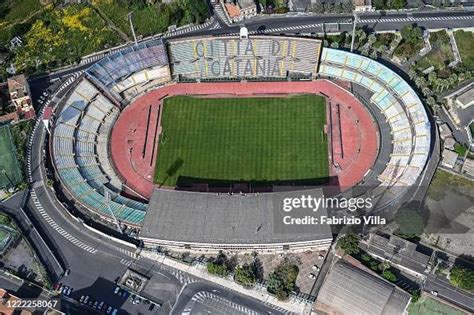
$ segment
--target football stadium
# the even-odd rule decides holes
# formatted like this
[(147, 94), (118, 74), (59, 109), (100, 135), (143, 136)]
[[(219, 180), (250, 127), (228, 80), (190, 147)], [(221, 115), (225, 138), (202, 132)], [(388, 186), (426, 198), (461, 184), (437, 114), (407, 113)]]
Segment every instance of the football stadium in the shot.
[(274, 223), (275, 200), (289, 192), (300, 191), (318, 195), (328, 186), (333, 196), (371, 196), (377, 207), (370, 211), (382, 211), (401, 204), (421, 179), (432, 149), (431, 126), (427, 112), (416, 93), (404, 79), (383, 64), (369, 58), (341, 50), (322, 47), (322, 41), (312, 38), (256, 35), (149, 40), (108, 55), (90, 67), (70, 88), (55, 110), (50, 143), (50, 151), (56, 177), (61, 189), (74, 206), (105, 224), (136, 228), (146, 248), (163, 247), (177, 250), (216, 251), (223, 249), (249, 251), (258, 250), (277, 251), (327, 248), (332, 242), (331, 228), (323, 225), (302, 228), (299, 232), (283, 231)]

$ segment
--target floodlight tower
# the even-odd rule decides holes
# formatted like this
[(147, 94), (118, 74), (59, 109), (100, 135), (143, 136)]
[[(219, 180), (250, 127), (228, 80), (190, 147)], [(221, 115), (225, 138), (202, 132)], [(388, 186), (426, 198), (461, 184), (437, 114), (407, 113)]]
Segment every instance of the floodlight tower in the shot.
[(108, 209), (111, 214), (111, 215), (115, 222), (117, 229), (118, 232), (121, 233), (122, 233), (122, 231), (119, 223), (114, 213), (111, 208), (110, 203), (111, 200), (110, 195), (108, 191), (105, 191), (105, 200)]
[(129, 12), (127, 16), (129, 21), (132, 33), (134, 38), (135, 44), (136, 45), (138, 45), (138, 43), (134, 29), (132, 18), (132, 16), (133, 12), (131, 12), (133, 11)]
[(353, 52), (355, 40), (355, 35), (356, 27), (358, 20), (357, 12), (354, 10), (353, 12), (354, 16), (353, 29), (352, 34), (351, 45), (350, 52)]

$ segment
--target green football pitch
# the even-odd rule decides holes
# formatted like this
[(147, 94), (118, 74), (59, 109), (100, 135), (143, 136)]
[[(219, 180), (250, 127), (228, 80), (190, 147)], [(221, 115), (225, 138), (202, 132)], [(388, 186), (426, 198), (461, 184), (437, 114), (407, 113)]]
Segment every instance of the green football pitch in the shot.
[(16, 157), (14, 144), (9, 125), (0, 126), (0, 188), (2, 189), (9, 186), (19, 184), (22, 180), (22, 173), (20, 169), (19, 163)]
[(194, 179), (214, 181), (228, 181), (265, 182), (294, 181), (321, 182), (328, 179), (328, 146), (324, 128), (326, 121), (325, 98), (315, 95), (300, 95), (284, 97), (227, 98), (204, 98), (185, 96), (172, 97), (165, 99), (161, 122), (163, 130), (160, 136), (155, 175), (155, 183), (173, 187), (178, 183), (186, 183)]

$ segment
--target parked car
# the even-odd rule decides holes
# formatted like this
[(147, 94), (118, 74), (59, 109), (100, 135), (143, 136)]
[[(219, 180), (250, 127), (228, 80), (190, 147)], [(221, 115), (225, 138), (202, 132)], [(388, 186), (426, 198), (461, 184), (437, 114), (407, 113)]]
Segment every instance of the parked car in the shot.
[(118, 311), (119, 310), (115, 309), (113, 310), (111, 315), (117, 315)]
[(82, 295), (79, 300), (80, 303), (83, 303), (85, 299), (85, 297), (86, 296)]
[(316, 275), (312, 273), (310, 273), (309, 276), (310, 279), (316, 279)]
[(93, 305), (94, 308), (98, 308), (97, 307), (99, 303), (99, 301), (95, 301)]
[(68, 288), (66, 292), (66, 295), (69, 296), (70, 296), (71, 292), (72, 294), (73, 289), (72, 288)]
[(97, 309), (102, 309), (103, 305), (104, 307), (104, 303), (102, 300), (98, 305)]
[(117, 286), (114, 291), (114, 294), (118, 294), (120, 290), (120, 287)]
[(69, 291), (69, 286), (65, 286), (64, 288), (63, 286), (62, 293), (62, 294), (67, 295), (68, 289)]
[(89, 301), (90, 297), (88, 296), (85, 297), (83, 302), (85, 303), (83, 304), (87, 304)]
[(320, 270), (320, 267), (316, 265), (313, 265), (312, 268), (313, 270), (318, 271)]
[(106, 311), (106, 314), (110, 314), (112, 310), (112, 308), (113, 307), (109, 306)]

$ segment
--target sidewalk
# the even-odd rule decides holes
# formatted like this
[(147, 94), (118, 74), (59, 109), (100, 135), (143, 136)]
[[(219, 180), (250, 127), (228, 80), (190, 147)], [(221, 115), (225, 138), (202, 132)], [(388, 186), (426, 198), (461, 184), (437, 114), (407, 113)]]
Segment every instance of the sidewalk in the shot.
[(174, 260), (162, 255), (146, 251), (142, 251), (140, 256), (159, 261), (165, 265), (190, 274), (194, 276), (224, 287), (231, 289), (239, 293), (256, 299), (266, 304), (271, 304), (297, 314), (309, 314), (312, 306), (307, 304), (291, 302), (284, 302), (280, 301), (275, 297), (267, 293), (264, 288), (259, 289), (255, 288), (250, 289), (246, 289), (233, 281), (208, 274), (205, 266), (189, 265)]

